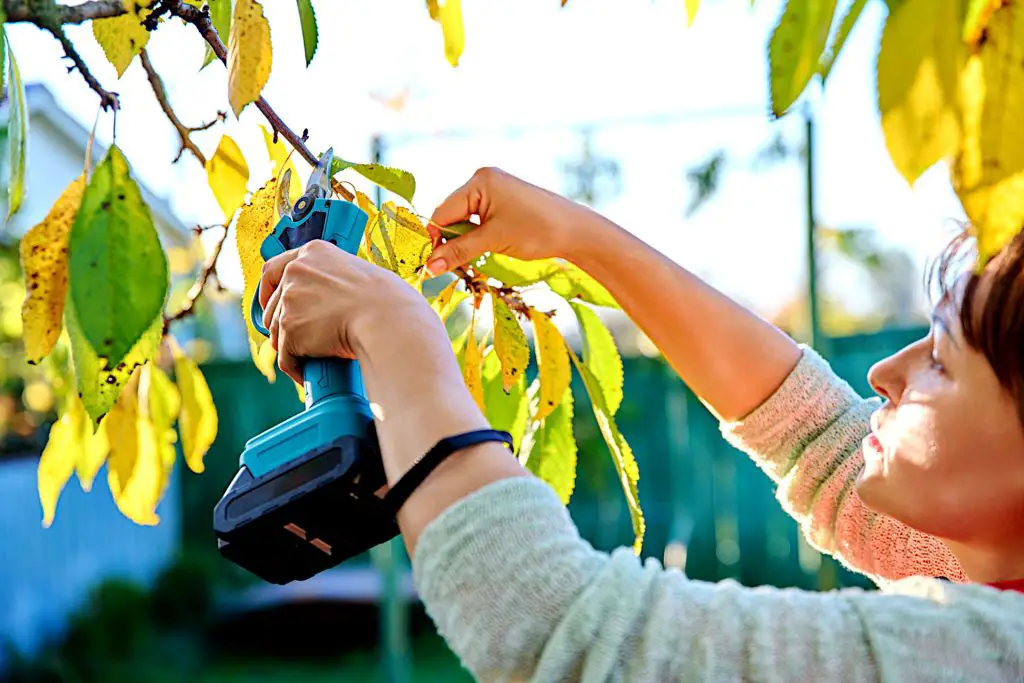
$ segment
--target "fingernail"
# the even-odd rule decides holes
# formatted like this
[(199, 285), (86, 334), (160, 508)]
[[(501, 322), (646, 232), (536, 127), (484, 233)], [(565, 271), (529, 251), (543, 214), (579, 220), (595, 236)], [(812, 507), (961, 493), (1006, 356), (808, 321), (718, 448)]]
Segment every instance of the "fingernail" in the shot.
[(445, 259), (436, 259), (427, 263), (427, 269), (430, 274), (435, 277), (446, 272), (447, 270), (447, 265)]

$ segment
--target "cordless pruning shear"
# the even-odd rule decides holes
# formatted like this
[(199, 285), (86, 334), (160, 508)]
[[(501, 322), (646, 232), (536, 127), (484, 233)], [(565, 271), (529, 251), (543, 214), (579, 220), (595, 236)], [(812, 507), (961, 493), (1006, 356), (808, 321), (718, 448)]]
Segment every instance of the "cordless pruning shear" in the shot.
[[(270, 583), (281, 584), (309, 578), (396, 536), (399, 532), (394, 512), (380, 495), (386, 483), (375, 427), (357, 361), (333, 358), (304, 360), (305, 410), (249, 440), (240, 458), (240, 468), (214, 510), (214, 529), (220, 554)], [(279, 193), (280, 221), (259, 249), (265, 260), (315, 240), (323, 240), (355, 255), (370, 217), (350, 201), (331, 199), (332, 148), (320, 158), (301, 197), (289, 208)], [(250, 319), (256, 330), (268, 337), (257, 289), (250, 306)]]

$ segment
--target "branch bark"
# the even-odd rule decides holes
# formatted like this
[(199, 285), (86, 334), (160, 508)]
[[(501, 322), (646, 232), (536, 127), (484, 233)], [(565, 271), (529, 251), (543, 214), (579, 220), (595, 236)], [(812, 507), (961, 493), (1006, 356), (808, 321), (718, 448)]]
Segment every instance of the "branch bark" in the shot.
[(163, 336), (168, 333), (171, 323), (185, 318), (193, 314), (197, 303), (211, 277), (217, 277), (217, 264), (228, 234), (228, 229), (224, 225), (224, 231), (215, 244), (211, 254), (200, 275), (187, 294), (186, 301), (180, 310), (172, 315), (165, 315), (163, 326)]
[(121, 0), (91, 0), (75, 6), (58, 5), (54, 2), (49, 4), (35, 3), (30, 0), (3, 0), (7, 22), (29, 22), (40, 26), (41, 13), (39, 5), (43, 5), (42, 13), (52, 13), (52, 19), (57, 25), (70, 24), (79, 24), (89, 20), (114, 17), (127, 13)]
[(185, 126), (178, 117), (171, 106), (162, 80), (149, 58), (147, 50), (143, 49), (140, 53), (140, 61), (146, 73), (157, 100), (168, 119), (179, 135), (181, 145), (174, 162), (178, 161), (186, 149), (191, 152), (201, 165), (206, 165), (206, 157), (190, 138), (191, 133), (208, 129), (218, 122), (226, 120), (226, 113), (218, 111), (218, 117), (210, 122), (196, 127)]
[(50, 32), (63, 47), (66, 57), (72, 61), (73, 66), (68, 68), (69, 73), (75, 69), (79, 71), (89, 87), (99, 96), (101, 107), (105, 110), (110, 109), (117, 110), (120, 106), (117, 93), (106, 90), (93, 75), (73, 45), (64, 32), (62, 25), (48, 25), (39, 25)]

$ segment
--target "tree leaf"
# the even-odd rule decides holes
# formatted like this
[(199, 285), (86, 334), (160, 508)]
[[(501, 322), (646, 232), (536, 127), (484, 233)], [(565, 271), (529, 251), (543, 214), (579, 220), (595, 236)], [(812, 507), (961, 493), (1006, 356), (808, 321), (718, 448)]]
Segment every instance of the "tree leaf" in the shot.
[(823, 82), (827, 79), (849, 36), (867, 3), (867, 0), (854, 0), (841, 21), (835, 38), (827, 53), (821, 58), (818, 70), (822, 77)]
[(19, 256), (26, 284), (26, 297), (22, 305), (23, 335), (26, 359), (29, 364), (37, 364), (51, 352), (63, 329), (63, 318), (68, 282), (68, 250), (69, 234), (80, 204), (86, 183), (84, 173), (68, 185), (42, 221), (27, 232), (19, 244)]
[(102, 430), (94, 434), (80, 400), (72, 393), (68, 397), (60, 418), (52, 425), (46, 445), (40, 458), (37, 474), (37, 486), (43, 513), (43, 525), (46, 529), (52, 525), (60, 495), (73, 473), (77, 470), (83, 489), (89, 491), (93, 480), (105, 459), (107, 451), (106, 435)]
[(163, 329), (163, 314), (155, 316), (148, 328), (120, 363), (108, 369), (106, 361), (98, 357), (80, 329), (79, 318), (74, 304), (69, 297), (65, 312), (65, 324), (68, 330), (78, 392), (86, 410), (95, 426), (112, 407), (118, 399), (123, 387), (136, 368), (140, 367), (153, 358), (160, 343)]
[(229, 100), (236, 119), (246, 106), (258, 99), (269, 78), (272, 64), (272, 51), (270, 26), (263, 13), (262, 5), (256, 0), (235, 0), (227, 52), (228, 72)]
[(148, 43), (149, 32), (141, 23), (147, 13), (132, 0), (124, 0), (125, 14), (114, 17), (92, 20), (92, 30), (94, 37), (101, 47), (107, 59), (114, 67), (120, 79), (135, 58)]
[(561, 334), (548, 315), (531, 308), (529, 312), (534, 329), (539, 381), (539, 407), (533, 419), (542, 421), (558, 407), (571, 380), (570, 362), (567, 348)]
[(624, 377), (622, 360), (611, 333), (593, 310), (579, 303), (571, 303), (577, 318), (582, 344), (582, 362), (589, 368), (603, 395), (603, 402), (610, 415), (614, 416), (622, 403)]
[(26, 102), (25, 87), (17, 61), (4, 30), (4, 39), (7, 49), (7, 72), (8, 120), (7, 143), (9, 152), (8, 219), (20, 210), (25, 197), (27, 144), (30, 126)]
[(318, 31), (316, 17), (310, 0), (297, 0), (298, 8), (302, 31), (305, 54), (306, 65), (309, 66), (315, 54), (318, 44)]
[(185, 461), (190, 470), (198, 474), (204, 471), (204, 457), (216, 438), (218, 429), (218, 415), (211, 392), (203, 374), (197, 364), (185, 354), (177, 345), (172, 344), (177, 384), (181, 394), (182, 404), (179, 424)]
[(455, 279), (444, 288), (431, 302), (431, 307), (438, 315), (442, 322), (446, 322), (451, 313), (455, 310), (462, 301), (470, 296), (466, 291), (456, 289), (461, 280)]
[(574, 398), (571, 390), (567, 387), (558, 401), (553, 411), (537, 425), (535, 429), (524, 439), (519, 458), (526, 468), (553, 488), (565, 506), (569, 503), (575, 486), (577, 463), (577, 445), (573, 429)]
[(500, 362), (492, 346), (484, 356), (482, 372), (483, 395), (485, 407), (484, 412), (486, 419), (493, 429), (509, 432), (513, 439), (513, 450), (519, 449), (529, 416), (525, 374), (521, 375), (508, 392), (504, 389)]
[(157, 501), (162, 497), (169, 483), (176, 458), (176, 433), (173, 426), (179, 415), (182, 403), (180, 394), (176, 386), (159, 366), (151, 362), (143, 367), (140, 379), (140, 396), (141, 416), (149, 421), (153, 430), (154, 445), (159, 455), (161, 467), (159, 491)]
[[(258, 332), (252, 324), (250, 317), (250, 310), (252, 299), (259, 285), (264, 260), (260, 252), (260, 248), (265, 238), (273, 232), (276, 190), (276, 182), (272, 179), (254, 193), (249, 203), (243, 206), (236, 225), (236, 246), (240, 261), (244, 286), (241, 304), (242, 312), (249, 338), (253, 362), (272, 383), (275, 377), (272, 357), (268, 367), (268, 358), (273, 349), (269, 344), (269, 339)], [(264, 344), (269, 350), (264, 351)]]
[(494, 334), (494, 349), (501, 363), (503, 387), (505, 391), (510, 391), (513, 386), (525, 372), (530, 360), (530, 348), (524, 333), (515, 315), (494, 289), (492, 291)]
[(74, 303), (80, 329), (88, 343), (99, 356), (107, 359), (109, 368), (118, 365), (162, 311), (169, 286), (169, 266), (151, 215), (130, 172), (127, 161), (116, 146), (112, 146), (86, 186), (79, 210), (72, 225), (69, 242), (69, 296)]
[(476, 311), (475, 309), (470, 325), (462, 341), (460, 357), (460, 364), (462, 368), (464, 382), (481, 411), (486, 413), (486, 407), (484, 399), (482, 379), (482, 365), (483, 361), (479, 344), (473, 332), (475, 327)]
[(246, 161), (236, 142), (227, 135), (223, 135), (214, 154), (207, 160), (206, 169), (208, 183), (225, 216), (225, 224), (230, 223), (236, 210), (242, 205), (245, 197), (247, 183), (250, 175)]
[(527, 261), (492, 253), (474, 267), (478, 272), (502, 282), (506, 287), (522, 287), (543, 282), (553, 291), (568, 300), (577, 298), (595, 305), (618, 309), (619, 305), (608, 291), (590, 275), (573, 264), (560, 259), (543, 259)]
[[(232, 4), (231, 0), (209, 0), (210, 15), (212, 24), (222, 42), (227, 44), (230, 38), (230, 34), (232, 14)], [(205, 58), (202, 67), (206, 66), (218, 58), (211, 48), (207, 45)]]
[(769, 46), (771, 108), (775, 116), (780, 117), (788, 111), (805, 89), (810, 80), (817, 71), (820, 58), (826, 46), (837, 0), (788, 0), (784, 11), (772, 35)]
[(399, 196), (411, 204), (416, 190), (416, 184), (415, 177), (407, 171), (375, 163), (355, 163), (336, 157), (331, 163), (331, 177), (347, 169), (352, 169), (378, 186)]
[(689, 27), (693, 25), (700, 4), (700, 0), (686, 0), (685, 5), (687, 16), (687, 26)]
[(1024, 77), (1019, 66), (1024, 60), (1024, 14), (1015, 5), (1004, 5), (990, 15), (985, 32), (986, 37), (961, 71), (959, 110), (961, 114), (962, 143), (954, 168), (954, 186), (976, 233), (980, 264), (984, 264), (1019, 232), (1024, 221), (1024, 140), (1014, 114), (1024, 103)]
[(921, 174), (937, 162), (955, 154), (960, 141), (960, 129), (957, 116), (957, 84), (964, 59), (958, 12), (959, 0), (908, 0), (891, 12), (883, 29), (877, 64), (878, 102), (887, 149), (898, 171), (911, 186)]
[(156, 428), (152, 420), (142, 412), (141, 369), (135, 376), (105, 420), (111, 451), (108, 461), (108, 485), (118, 509), (129, 519), (137, 524), (151, 526), (159, 523), (159, 518), (155, 511), (161, 496), (164, 482), (164, 463)]
[(457, 67), (465, 45), (465, 39), (461, 5), (461, 0), (444, 0), (442, 4), (438, 5), (436, 11), (436, 20), (441, 25), (444, 41), (446, 58), (452, 67)]
[(630, 446), (617, 427), (612, 414), (604, 399), (604, 392), (596, 378), (586, 365), (573, 359), (587, 390), (599, 429), (607, 445), (627, 501), (635, 537), (633, 548), (635, 554), (639, 555), (642, 545), (645, 532), (645, 520), (640, 506), (638, 488), (639, 470)]
[(387, 201), (370, 221), (366, 231), (366, 240), (370, 248), (372, 262), (394, 272), (407, 281), (420, 274), (433, 248), (432, 241), (420, 223), (406, 210)]

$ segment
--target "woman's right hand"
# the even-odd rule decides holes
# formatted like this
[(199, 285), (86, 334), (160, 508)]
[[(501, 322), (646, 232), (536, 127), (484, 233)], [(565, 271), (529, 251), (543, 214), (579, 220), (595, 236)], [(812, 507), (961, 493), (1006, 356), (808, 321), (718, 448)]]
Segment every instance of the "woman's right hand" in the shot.
[(427, 227), (436, 243), (442, 234), (439, 228), (470, 219), (474, 215), (480, 218), (480, 226), (463, 235), (436, 246), (426, 267), (433, 277), (465, 265), (488, 251), (526, 260), (559, 257), (574, 261), (583, 245), (594, 243), (594, 231), (607, 229), (610, 223), (588, 208), (494, 168), (485, 168), (477, 171), (468, 182), (454, 192), (435, 210)]

